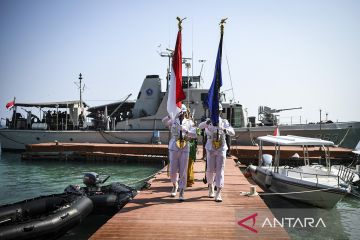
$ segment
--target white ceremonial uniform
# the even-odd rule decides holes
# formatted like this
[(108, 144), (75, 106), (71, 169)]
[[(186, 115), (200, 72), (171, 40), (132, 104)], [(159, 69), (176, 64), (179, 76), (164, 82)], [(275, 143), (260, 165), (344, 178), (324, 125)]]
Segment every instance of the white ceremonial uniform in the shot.
[(170, 174), (171, 182), (175, 184), (179, 181), (179, 189), (185, 189), (187, 181), (187, 175), (188, 161), (190, 148), (188, 143), (184, 148), (178, 148), (176, 144), (176, 140), (180, 137), (180, 131), (182, 131), (182, 135), (184, 139), (191, 138), (196, 138), (196, 128), (193, 127), (193, 123), (191, 120), (184, 118), (181, 125), (179, 119), (177, 118), (173, 120), (167, 116), (161, 120), (170, 129), (172, 137), (169, 142), (168, 148), (169, 150), (170, 170)]
[[(228, 148), (226, 144), (226, 134), (233, 136), (235, 135), (234, 129), (229, 124), (228, 120), (219, 117), (219, 121), (218, 126), (214, 126), (210, 123), (208, 125), (205, 121), (199, 124), (199, 129), (205, 129), (205, 133), (207, 134), (207, 141), (205, 147), (207, 154), (207, 166), (206, 175), (208, 183), (212, 185), (215, 177), (215, 184), (218, 189), (223, 188), (224, 184), (224, 171), (226, 155), (226, 151)], [(218, 138), (221, 142), (220, 146), (216, 149), (213, 145), (213, 140), (217, 140)], [(219, 135), (217, 138), (217, 133)]]

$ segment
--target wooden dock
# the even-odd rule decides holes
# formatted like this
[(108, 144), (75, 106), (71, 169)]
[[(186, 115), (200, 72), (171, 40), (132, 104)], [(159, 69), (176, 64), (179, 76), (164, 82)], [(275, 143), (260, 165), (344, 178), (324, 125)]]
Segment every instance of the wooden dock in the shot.
[[(241, 195), (241, 192), (249, 192), (251, 184), (240, 171), (233, 158), (227, 158), (225, 169), (225, 186), (222, 193), (223, 203), (216, 203), (213, 198), (208, 198), (207, 186), (203, 182), (205, 163), (201, 160), (197, 160), (194, 165), (195, 175), (195, 184), (185, 191), (185, 202), (179, 202), (177, 198), (169, 197), (172, 186), (165, 167), (152, 181), (150, 189), (143, 191), (115, 215), (94, 234), (90, 239), (237, 239), (241, 238), (256, 239), (291, 239), (282, 227), (270, 228), (262, 228), (261, 224), (266, 217), (273, 218), (271, 211), (259, 196), (250, 197)], [(249, 216), (255, 216), (256, 213), (256, 224), (252, 222), (252, 218), (248, 220)], [(242, 220), (243, 225), (250, 227), (252, 231), (238, 223)]]
[(55, 142), (51, 143), (30, 144), (26, 146), (26, 151), (22, 155), (22, 160), (45, 160), (54, 159), (63, 161), (80, 160), (95, 162), (99, 162), (103, 161), (110, 162), (120, 162), (124, 163), (126, 162), (159, 163), (166, 162), (168, 152), (167, 145), (147, 144), (112, 144), (90, 143), (66, 143)]
[[(159, 162), (166, 161), (168, 153), (168, 146), (159, 144), (111, 144), (89, 143), (54, 143), (49, 143), (31, 144), (26, 146), (26, 150), (22, 155), (23, 160), (48, 159), (71, 160), (104, 161), (123, 161)], [(259, 147), (257, 146), (231, 146), (231, 154), (238, 158), (242, 163), (247, 165), (250, 163), (257, 164)], [(330, 147), (330, 156), (337, 161), (332, 161), (333, 164), (343, 164), (350, 163), (353, 159), (354, 155), (351, 149), (336, 147)], [(286, 160), (296, 153), (303, 157), (303, 152), (301, 147), (291, 146), (282, 146), (281, 156), (281, 160)], [(320, 148), (309, 147), (309, 155), (311, 160), (318, 162), (324, 157), (324, 153)], [(274, 154), (274, 146), (264, 146), (263, 153)], [(287, 164), (281, 161), (280, 164)], [(201, 145), (197, 148), (201, 149)]]

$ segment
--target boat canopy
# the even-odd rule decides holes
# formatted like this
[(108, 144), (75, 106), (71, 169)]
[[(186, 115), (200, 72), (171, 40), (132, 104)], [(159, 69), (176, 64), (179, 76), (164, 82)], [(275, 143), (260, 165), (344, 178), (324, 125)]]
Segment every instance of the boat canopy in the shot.
[(134, 101), (126, 101), (128, 102), (120, 101), (112, 103), (98, 106), (96, 106), (89, 108), (88, 107), (88, 112), (90, 112), (88, 115), (88, 117), (96, 118), (97, 111), (105, 111), (105, 107), (107, 107), (107, 110), (109, 115), (118, 116), (120, 113), (125, 112), (129, 112), (134, 107), (135, 103)]
[[(76, 106), (80, 106), (80, 101), (78, 100), (74, 100), (76, 101), (64, 101), (54, 102), (36, 103), (15, 103), (15, 106), (24, 107), (30, 107), (49, 108), (69, 108)], [(88, 105), (84, 102), (82, 102), (82, 103), (84, 107), (88, 107), (90, 105)]]
[(303, 137), (290, 135), (284, 136), (278, 136), (266, 135), (268, 136), (263, 136), (256, 138), (259, 140), (265, 142), (273, 143), (277, 145), (300, 146), (333, 146), (334, 144), (332, 141), (328, 141), (320, 139), (314, 138)]

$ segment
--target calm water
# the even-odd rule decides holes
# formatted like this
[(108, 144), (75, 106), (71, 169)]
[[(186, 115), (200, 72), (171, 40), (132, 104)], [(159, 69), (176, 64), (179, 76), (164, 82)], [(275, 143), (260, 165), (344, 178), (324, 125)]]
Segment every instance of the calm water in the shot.
[[(114, 182), (119, 181), (134, 187), (139, 187), (139, 181), (152, 175), (161, 169), (161, 165), (128, 164), (110, 163), (59, 162), (55, 161), (21, 161), (20, 154), (14, 153), (3, 152), (0, 159), (0, 181), (2, 193), (0, 195), (0, 205), (19, 201), (41, 195), (45, 195), (62, 192), (68, 184), (77, 184), (82, 185), (82, 172), (94, 171), (102, 175), (111, 175), (109, 182)], [(322, 210), (318, 208), (312, 208), (307, 205), (292, 201), (276, 196), (264, 196), (263, 199), (272, 210), (276, 218), (288, 217), (289, 209), (293, 209), (313, 212), (316, 215), (323, 218), (326, 223), (326, 228), (308, 229), (286, 229), (293, 239), (360, 239), (360, 199), (347, 197), (337, 204), (336, 207), (330, 210)], [(62, 240), (87, 239), (100, 227), (109, 219), (109, 216), (95, 215), (91, 215), (86, 218), (84, 222), (67, 233), (61, 238)]]
[(279, 196), (269, 195), (263, 195), (262, 198), (277, 219), (286, 218), (293, 218), (300, 217), (302, 220), (306, 216), (316, 219), (322, 218), (326, 226), (325, 228), (321, 227), (315, 228), (286, 228), (287, 231), (291, 238), (296, 240), (305, 239), (311, 239), (315, 240), (322, 239), (360, 239), (360, 198), (350, 197), (345, 197), (332, 209), (322, 209), (299, 202), (286, 199)]
[[(95, 163), (79, 162), (69, 162), (47, 161), (42, 160), (36, 161), (22, 161), (20, 154), (14, 153), (2, 152), (0, 159), (0, 183), (2, 192), (0, 195), (0, 205), (19, 201), (42, 195), (47, 195), (55, 193), (61, 193), (67, 185), (72, 184), (82, 185), (82, 174), (85, 172), (96, 172), (101, 175), (109, 175), (111, 176), (107, 182), (121, 182), (133, 187), (139, 187), (143, 180), (159, 171), (163, 165), (145, 164)], [(90, 215), (83, 223), (66, 234), (60, 239), (86, 239), (110, 218), (108, 216), (95, 215), (97, 216)]]

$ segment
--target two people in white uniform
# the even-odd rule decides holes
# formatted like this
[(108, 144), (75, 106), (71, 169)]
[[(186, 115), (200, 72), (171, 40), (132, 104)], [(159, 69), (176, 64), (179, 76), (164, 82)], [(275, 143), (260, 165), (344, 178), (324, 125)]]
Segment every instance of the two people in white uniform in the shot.
[[(179, 188), (179, 201), (185, 201), (184, 194), (186, 184), (189, 153), (190, 149), (189, 148), (188, 139), (192, 138), (196, 138), (196, 129), (193, 122), (185, 117), (185, 114), (187, 110), (185, 105), (182, 105), (181, 111), (173, 121), (168, 115), (162, 119), (163, 123), (170, 129), (172, 135), (169, 144), (170, 176), (173, 187), (170, 196), (175, 197)], [(226, 135), (234, 136), (235, 134), (234, 130), (229, 124), (228, 120), (224, 119), (219, 114), (219, 123), (215, 127), (211, 122), (210, 118), (199, 124), (199, 129), (204, 129), (207, 136), (207, 141), (205, 146), (206, 152), (207, 166), (206, 175), (209, 185), (209, 197), (214, 198), (216, 202), (222, 202), (221, 192), (224, 186), (224, 171), (226, 156), (226, 152), (228, 148), (226, 142)], [(222, 111), (222, 106), (219, 104), (219, 111)], [(216, 195), (214, 191), (214, 185), (217, 189)]]

